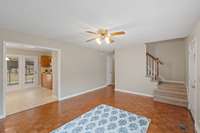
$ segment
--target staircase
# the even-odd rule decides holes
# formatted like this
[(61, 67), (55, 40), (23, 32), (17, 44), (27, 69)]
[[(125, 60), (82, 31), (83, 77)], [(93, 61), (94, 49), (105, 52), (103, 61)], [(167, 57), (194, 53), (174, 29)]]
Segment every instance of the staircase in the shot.
[(179, 106), (186, 107), (187, 107), (187, 92), (185, 87), (184, 84), (177, 83), (161, 82), (158, 86), (158, 87), (154, 92), (154, 100), (156, 101), (165, 103)]
[(161, 62), (160, 59), (155, 57), (149, 53), (146, 53), (146, 77), (148, 77), (152, 80), (150, 81), (158, 82), (157, 89), (155, 89), (154, 94), (154, 100), (156, 101), (165, 103), (179, 106), (186, 107), (187, 107), (187, 92), (185, 87), (184, 84), (177, 83), (163, 82), (161, 81), (160, 76), (160, 68), (159, 70), (160, 65), (164, 65), (165, 64)]
[(146, 77), (148, 77), (153, 81), (159, 81), (159, 65), (162, 65), (163, 64), (160, 60), (159, 58), (156, 58), (152, 55), (148, 53), (146, 53)]

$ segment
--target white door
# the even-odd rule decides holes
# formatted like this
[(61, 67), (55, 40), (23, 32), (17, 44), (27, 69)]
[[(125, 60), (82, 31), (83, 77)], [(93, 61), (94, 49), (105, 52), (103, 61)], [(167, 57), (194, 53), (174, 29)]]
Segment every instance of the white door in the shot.
[(189, 46), (189, 86), (188, 90), (189, 96), (189, 109), (190, 109), (194, 119), (198, 117), (196, 117), (197, 115), (197, 97), (198, 99), (197, 94), (197, 44), (195, 40), (193, 40), (191, 44)]
[(23, 56), (23, 77), (22, 75), (23, 79), (23, 88), (27, 88), (36, 87), (38, 86), (38, 58), (35, 56)]
[(113, 61), (113, 57), (114, 56), (110, 55), (108, 56), (107, 57), (107, 75), (106, 73), (107, 77), (107, 83), (108, 85), (113, 84), (113, 64), (114, 66)]

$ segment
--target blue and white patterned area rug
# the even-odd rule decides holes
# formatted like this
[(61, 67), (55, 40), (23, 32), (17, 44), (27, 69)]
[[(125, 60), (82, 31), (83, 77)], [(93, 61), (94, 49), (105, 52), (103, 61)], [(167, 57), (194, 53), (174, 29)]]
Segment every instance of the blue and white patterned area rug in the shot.
[(145, 117), (141, 116), (125, 111), (119, 109), (114, 107), (102, 104), (98, 106), (86, 113), (68, 123), (53, 131), (50, 133), (147, 133), (148, 127), (150, 123), (150, 119), (149, 119)]

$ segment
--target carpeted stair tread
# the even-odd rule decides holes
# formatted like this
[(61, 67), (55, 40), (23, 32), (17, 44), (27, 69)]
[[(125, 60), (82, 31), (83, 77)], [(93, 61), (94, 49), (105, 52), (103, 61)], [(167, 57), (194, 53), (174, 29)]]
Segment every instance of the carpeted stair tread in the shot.
[(187, 107), (187, 100), (183, 99), (169, 97), (163, 96), (155, 96), (154, 99), (156, 101), (165, 103), (179, 106), (186, 107)]
[(154, 92), (154, 100), (157, 101), (161, 102), (175, 105), (185, 107), (187, 106), (187, 91), (184, 84), (177, 83), (161, 82), (158, 86), (158, 87)]
[(176, 83), (162, 83), (160, 84), (159, 85), (159, 86), (164, 87), (169, 87), (172, 88), (170, 87), (175, 88), (185, 89), (185, 85), (184, 84)]
[(175, 91), (171, 90), (165, 90), (157, 89), (153, 92), (156, 93), (153, 95), (158, 95), (172, 97), (178, 98), (182, 98), (187, 100), (187, 94), (184, 92)]
[(164, 90), (168, 90), (171, 91), (169, 90), (173, 91), (182, 92), (186, 92), (186, 88), (185, 87), (181, 87), (177, 86), (178, 87), (166, 85), (158, 85), (158, 89)]

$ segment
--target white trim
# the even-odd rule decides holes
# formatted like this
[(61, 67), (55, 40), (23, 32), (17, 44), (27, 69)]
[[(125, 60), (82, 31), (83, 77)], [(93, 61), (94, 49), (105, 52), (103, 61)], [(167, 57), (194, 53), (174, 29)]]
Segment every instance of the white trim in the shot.
[[(57, 87), (58, 87), (57, 91), (58, 95), (57, 93), (57, 98), (60, 99), (61, 97), (61, 49), (56, 50), (57, 52), (57, 79), (58, 77), (57, 82)], [(56, 74), (54, 73), (53, 73), (54, 75)]]
[(7, 80), (7, 62), (5, 58), (6, 58), (6, 52), (7, 52), (6, 48), (6, 44), (3, 40), (3, 102), (2, 100), (3, 104), (2, 102), (3, 106), (3, 111), (1, 117), (0, 115), (1, 118), (5, 118), (6, 116), (6, 94)]
[(94, 91), (105, 88), (107, 85), (108, 84), (101, 86), (88, 90), (74, 94), (64, 97), (60, 98), (59, 101), (65, 100), (73, 97), (81, 95)]
[(40, 44), (36, 45), (29, 44), (25, 43), (27, 44), (23, 43), (20, 43), (8, 41), (4, 41), (4, 44), (5, 42), (7, 47), (10, 47), (19, 48), (17, 47), (22, 48), (27, 48), (25, 47), (29, 48), (33, 48), (32, 49), (36, 48), (48, 50), (53, 51), (60, 51), (60, 49), (56, 48), (49, 47), (45, 46), (41, 46)]
[(149, 97), (153, 97), (153, 95), (139, 92), (135, 92), (127, 90), (117, 89), (115, 89), (115, 91), (124, 92), (124, 93), (128, 93), (136, 95), (144, 96)]

